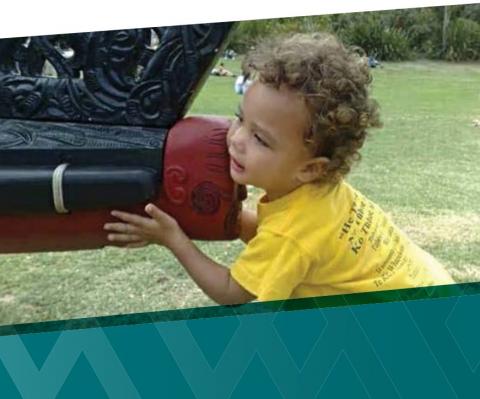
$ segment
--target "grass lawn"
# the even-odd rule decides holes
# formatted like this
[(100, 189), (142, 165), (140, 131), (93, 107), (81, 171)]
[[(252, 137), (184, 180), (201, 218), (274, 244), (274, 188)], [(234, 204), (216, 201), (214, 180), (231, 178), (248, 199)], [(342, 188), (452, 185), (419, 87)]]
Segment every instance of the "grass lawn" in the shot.
[[(381, 104), (384, 128), (373, 132), (363, 151), (363, 159), (348, 178), (353, 185), (389, 212), (397, 223), (419, 244), (446, 264), (457, 282), (480, 281), (480, 144), (480, 127), (473, 126), (473, 119), (480, 119), (480, 65), (425, 62), (410, 63), (386, 63), (383, 68), (374, 70), (374, 96)], [(113, 248), (91, 251), (10, 255), (0, 255), (0, 324), (5, 324), (202, 306), (213, 304), (190, 280), (181, 267), (169, 253), (160, 247), (150, 247), (128, 251)], [(191, 109), (192, 114), (232, 115), (240, 99), (233, 91), (234, 78), (210, 77)], [(234, 242), (199, 242), (203, 251), (228, 265), (242, 249), (242, 243)], [(227, 61), (225, 67), (239, 72), (239, 62)], [(247, 206), (254, 206), (254, 200), (260, 193), (252, 189)]]

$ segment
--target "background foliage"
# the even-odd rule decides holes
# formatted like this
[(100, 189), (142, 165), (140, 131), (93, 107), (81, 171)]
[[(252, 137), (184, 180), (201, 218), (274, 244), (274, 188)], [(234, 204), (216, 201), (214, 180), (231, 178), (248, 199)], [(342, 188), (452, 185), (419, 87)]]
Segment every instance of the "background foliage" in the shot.
[(296, 32), (328, 31), (336, 34), (349, 44), (361, 47), (367, 54), (376, 56), (380, 60), (398, 61), (418, 58), (441, 59), (452, 61), (467, 61), (480, 60), (480, 4), (437, 7), (356, 13), (277, 19), (248, 21), (240, 23), (229, 44), (235, 51), (243, 53), (256, 43), (258, 39), (271, 35), (286, 34)]

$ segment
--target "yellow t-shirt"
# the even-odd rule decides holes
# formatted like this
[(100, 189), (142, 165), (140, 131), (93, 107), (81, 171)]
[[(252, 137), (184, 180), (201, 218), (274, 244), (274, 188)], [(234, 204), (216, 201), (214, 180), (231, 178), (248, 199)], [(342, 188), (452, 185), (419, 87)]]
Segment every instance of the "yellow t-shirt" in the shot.
[(285, 196), (270, 202), (263, 196), (258, 205), (258, 222), (257, 234), (248, 244), (231, 269), (232, 276), (238, 283), (262, 301), (269, 300), (317, 296), (449, 284), (454, 282), (442, 265), (408, 239), (404, 233), (398, 229), (381, 209), (345, 182), (332, 185), (305, 184)]

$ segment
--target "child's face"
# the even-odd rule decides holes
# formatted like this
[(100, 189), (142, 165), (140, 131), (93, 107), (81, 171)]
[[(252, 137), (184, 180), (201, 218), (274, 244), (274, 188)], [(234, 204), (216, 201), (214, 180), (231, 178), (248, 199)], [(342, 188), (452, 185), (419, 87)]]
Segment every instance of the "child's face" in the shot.
[(234, 181), (240, 184), (249, 184), (266, 190), (269, 201), (278, 198), (290, 192), (305, 182), (305, 168), (312, 157), (304, 143), (303, 135), (306, 130), (308, 121), (308, 111), (301, 97), (295, 93), (284, 88), (276, 89), (255, 81), (246, 92), (237, 117), (229, 131), (227, 140), (231, 157), (230, 172)]

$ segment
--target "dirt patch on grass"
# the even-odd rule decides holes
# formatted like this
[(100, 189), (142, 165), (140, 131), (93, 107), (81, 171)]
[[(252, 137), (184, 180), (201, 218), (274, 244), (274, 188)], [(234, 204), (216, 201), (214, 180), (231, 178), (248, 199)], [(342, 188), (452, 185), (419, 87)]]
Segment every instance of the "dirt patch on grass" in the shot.
[(480, 269), (478, 264), (476, 265), (468, 264), (464, 264), (456, 267), (455, 265), (449, 267), (448, 269), (453, 279), (458, 282), (480, 282)]
[(458, 215), (460, 214), (453, 214), (432, 216), (421, 215), (413, 213), (399, 212), (393, 212), (392, 216), (396, 224), (415, 242), (421, 246), (430, 246), (447, 241), (450, 243), (471, 243), (480, 241), (480, 214), (473, 213)]
[(0, 296), (0, 303), (7, 304), (11, 303), (15, 301), (15, 296), (10, 294), (5, 294), (7, 295)]

